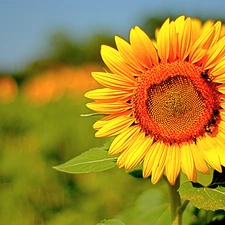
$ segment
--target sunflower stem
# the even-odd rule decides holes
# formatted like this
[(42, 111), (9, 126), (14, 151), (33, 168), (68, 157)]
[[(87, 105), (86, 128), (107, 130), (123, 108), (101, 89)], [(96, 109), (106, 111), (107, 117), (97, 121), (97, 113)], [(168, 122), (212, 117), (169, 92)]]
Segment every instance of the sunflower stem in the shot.
[(182, 218), (183, 210), (179, 210), (181, 209), (181, 199), (178, 190), (180, 186), (180, 177), (179, 175), (174, 185), (172, 185), (168, 182), (170, 196), (170, 200), (171, 216), (171, 224), (174, 225), (181, 225), (182, 223)]
[(185, 210), (189, 202), (189, 200), (185, 200), (179, 208), (178, 210), (179, 210), (181, 214), (182, 212), (182, 215)]

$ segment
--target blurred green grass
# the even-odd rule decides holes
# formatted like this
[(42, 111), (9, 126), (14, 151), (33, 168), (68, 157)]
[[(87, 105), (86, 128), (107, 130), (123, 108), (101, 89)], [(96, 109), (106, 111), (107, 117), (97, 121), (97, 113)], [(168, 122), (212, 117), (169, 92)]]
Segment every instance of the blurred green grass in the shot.
[(93, 147), (97, 147), (103, 145), (107, 139), (95, 138), (92, 126), (97, 117), (81, 117), (80, 114), (89, 112), (85, 105), (87, 101), (84, 97), (79, 96), (72, 99), (64, 97), (55, 102), (51, 102), (40, 107), (30, 105), (19, 95), (12, 103), (0, 105), (0, 180), (0, 197), (1, 201), (0, 210), (0, 224), (21, 225), (39, 224), (52, 225), (62, 225), (73, 224), (94, 225), (102, 219), (114, 217), (120, 211), (132, 205), (138, 195), (144, 190), (148, 188), (150, 184), (149, 180), (137, 179), (127, 175), (125, 171), (117, 168), (104, 172), (79, 175), (74, 175), (62, 173), (55, 170), (51, 167), (62, 163)]

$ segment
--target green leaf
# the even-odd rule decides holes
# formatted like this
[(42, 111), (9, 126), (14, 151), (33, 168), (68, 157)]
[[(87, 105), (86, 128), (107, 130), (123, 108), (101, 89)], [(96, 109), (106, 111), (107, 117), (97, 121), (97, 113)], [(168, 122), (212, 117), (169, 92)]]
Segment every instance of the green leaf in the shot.
[(203, 186), (200, 184), (193, 184), (190, 182), (185, 182), (180, 186), (179, 190), (178, 190), (182, 198), (189, 200), (195, 207), (200, 208), (207, 210), (211, 210), (214, 211), (220, 209), (225, 210), (225, 188), (221, 186), (217, 186), (216, 188), (211, 188)]
[(127, 209), (118, 216), (118, 218), (122, 219), (126, 224), (139, 225), (154, 225), (169, 224), (170, 222), (170, 206), (169, 202), (168, 193), (162, 189), (160, 188), (151, 188), (151, 189), (144, 192), (139, 196), (134, 207)]
[(75, 174), (85, 173), (92, 172), (98, 172), (102, 171), (107, 170), (114, 167), (116, 164), (117, 157), (113, 156), (113, 157), (108, 155), (107, 151), (98, 148), (96, 149), (92, 149), (86, 152), (85, 152), (69, 161), (61, 165), (53, 167), (55, 169), (63, 172)]
[(140, 164), (138, 165), (134, 168), (128, 172), (128, 174), (136, 178), (143, 178), (142, 169), (142, 165)]
[(132, 170), (128, 172), (129, 174), (136, 178), (143, 178), (142, 170), (140, 169), (136, 169), (138, 170)]
[(140, 219), (146, 224), (158, 225), (163, 224), (168, 224), (168, 221), (170, 221), (170, 215), (169, 202), (167, 194), (168, 193), (164, 191), (165, 190), (152, 188), (152, 189), (145, 192), (138, 198), (137, 203), (137, 207), (139, 208), (140, 212)]
[(97, 224), (98, 225), (125, 225), (122, 221), (115, 219), (111, 219), (109, 220), (104, 220)]

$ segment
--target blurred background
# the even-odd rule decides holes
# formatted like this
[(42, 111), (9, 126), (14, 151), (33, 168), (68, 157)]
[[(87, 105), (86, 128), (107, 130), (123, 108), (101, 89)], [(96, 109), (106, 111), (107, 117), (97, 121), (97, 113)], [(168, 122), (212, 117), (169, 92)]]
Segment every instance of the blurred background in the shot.
[(36, 1), (22, 0), (18, 1), (8, 0), (0, 0), (0, 7), (0, 151), (0, 225), (6, 224), (15, 225), (67, 225), (71, 224), (94, 225), (102, 219), (115, 217), (120, 212), (132, 206), (139, 194), (150, 187), (149, 180), (138, 179), (128, 175), (124, 170), (114, 169), (96, 174), (92, 173), (80, 175), (65, 174), (55, 170), (51, 167), (61, 164), (93, 147), (102, 146), (106, 140), (94, 137), (94, 131), (91, 126), (97, 118), (80, 117), (82, 113), (91, 113), (84, 105), (89, 101), (82, 96), (87, 91), (99, 87), (89, 74), (93, 71), (102, 71), (104, 67), (99, 53), (101, 44), (115, 46), (113, 35), (119, 35), (128, 40), (130, 29), (136, 25), (140, 26), (154, 39), (154, 29), (160, 26), (167, 17), (175, 18), (182, 14), (202, 19), (225, 20), (224, 10), (225, 4), (224, 0), (205, 1), (201, 0), (197, 1), (160, 0), (154, 1), (147, 0), (137, 1), (122, 0), (106, 1), (102, 0), (94, 1), (89, 0), (75, 1), (42, 0)]

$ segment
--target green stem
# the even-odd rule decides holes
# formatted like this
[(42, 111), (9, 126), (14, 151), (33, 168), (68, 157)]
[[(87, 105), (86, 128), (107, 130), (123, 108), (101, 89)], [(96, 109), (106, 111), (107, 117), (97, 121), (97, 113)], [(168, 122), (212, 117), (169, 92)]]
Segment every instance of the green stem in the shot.
[(181, 225), (182, 223), (182, 218), (183, 210), (179, 210), (181, 209), (181, 199), (178, 190), (180, 186), (180, 177), (179, 175), (174, 185), (172, 185), (168, 182), (170, 197), (171, 216), (171, 224), (174, 225)]
[(189, 202), (189, 200), (185, 200), (182, 204), (178, 210), (179, 210), (182, 215), (187, 206)]

